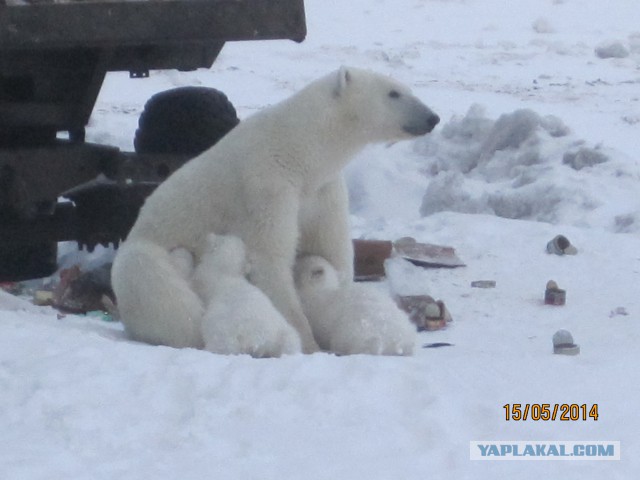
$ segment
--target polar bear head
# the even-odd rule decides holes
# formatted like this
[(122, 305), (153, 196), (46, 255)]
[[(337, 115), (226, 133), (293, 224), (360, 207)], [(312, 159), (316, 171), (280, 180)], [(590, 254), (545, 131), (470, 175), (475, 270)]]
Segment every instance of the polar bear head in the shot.
[(352, 129), (364, 135), (368, 142), (381, 142), (394, 141), (426, 134), (432, 131), (441, 119), (434, 112), (413, 95), (408, 87), (385, 76), (368, 71), (349, 67), (342, 67), (328, 78), (333, 82), (333, 94), (337, 102), (337, 106)]
[(215, 271), (218, 276), (222, 275), (233, 276), (246, 276), (248, 272), (248, 264), (246, 260), (246, 251), (244, 243), (240, 238), (230, 235), (218, 235), (211, 233), (205, 237), (201, 253), (201, 263), (203, 267), (210, 271)]
[(333, 291), (339, 289), (340, 283), (338, 273), (334, 267), (323, 257), (310, 255), (297, 258), (294, 268), (294, 278), (296, 287), (299, 293), (302, 294), (313, 292), (317, 293), (323, 291)]

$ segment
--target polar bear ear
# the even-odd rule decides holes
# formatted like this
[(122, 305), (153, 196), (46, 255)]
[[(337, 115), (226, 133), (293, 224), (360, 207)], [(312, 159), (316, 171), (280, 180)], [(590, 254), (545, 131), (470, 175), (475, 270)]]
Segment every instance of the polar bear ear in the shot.
[(341, 96), (344, 91), (347, 87), (351, 80), (351, 74), (346, 66), (341, 66), (337, 73), (337, 80), (334, 92), (335, 96), (337, 97)]

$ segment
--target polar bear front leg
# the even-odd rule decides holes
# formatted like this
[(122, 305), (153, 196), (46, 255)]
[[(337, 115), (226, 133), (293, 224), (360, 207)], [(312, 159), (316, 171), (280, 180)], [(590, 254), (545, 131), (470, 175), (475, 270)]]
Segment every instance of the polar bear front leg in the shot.
[(314, 195), (303, 202), (300, 217), (301, 236), (299, 241), (298, 250), (299, 255), (316, 255), (327, 260), (338, 273), (341, 285), (346, 285), (353, 281), (354, 272), (353, 259), (354, 255), (349, 223), (348, 196), (347, 188), (342, 174), (319, 189)]
[(271, 301), (274, 306), (280, 313), (297, 332), (300, 336), (303, 353), (313, 353), (320, 350), (314, 338), (308, 319), (304, 313), (296, 290), (294, 286), (292, 268), (288, 262), (283, 262), (276, 259), (258, 255), (251, 258), (251, 270), (250, 277), (251, 283), (260, 289)]
[(293, 270), (299, 233), (300, 192), (285, 182), (266, 189), (257, 178), (258, 184), (254, 189), (248, 188), (247, 191), (253, 191), (258, 193), (246, 199), (246, 206), (250, 220), (243, 225), (241, 237), (246, 247), (250, 282), (264, 293), (271, 301), (273, 305), (300, 336), (303, 353), (319, 352), (319, 347), (314, 339), (308, 319), (304, 313), (294, 284)]

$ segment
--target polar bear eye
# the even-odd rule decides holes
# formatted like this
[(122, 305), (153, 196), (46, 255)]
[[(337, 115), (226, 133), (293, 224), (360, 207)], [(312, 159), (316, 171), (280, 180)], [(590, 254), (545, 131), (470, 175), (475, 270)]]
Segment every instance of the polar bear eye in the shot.
[(401, 94), (396, 90), (391, 90), (388, 95), (389, 97), (393, 99), (397, 99), (400, 98)]

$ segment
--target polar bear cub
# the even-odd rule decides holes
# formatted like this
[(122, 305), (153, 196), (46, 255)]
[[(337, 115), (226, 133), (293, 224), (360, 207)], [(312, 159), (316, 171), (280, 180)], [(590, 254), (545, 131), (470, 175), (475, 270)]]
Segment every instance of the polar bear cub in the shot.
[(338, 354), (412, 355), (417, 337), (417, 330), (389, 296), (385, 295), (374, 286), (354, 283), (346, 286), (339, 281), (338, 273), (328, 261), (318, 256), (306, 256), (298, 259), (294, 268), (294, 277), (305, 315), (308, 317), (315, 338), (320, 348)]
[[(203, 301), (205, 309), (201, 326), (205, 349), (218, 354), (248, 354), (254, 357), (276, 357), (282, 354), (301, 353), (301, 339), (295, 330), (276, 309), (266, 295), (246, 280), (248, 269), (244, 244), (238, 237), (208, 234), (199, 253), (200, 260), (194, 267), (192, 280), (193, 288)], [(178, 270), (188, 271), (188, 263), (178, 251), (172, 254)]]

